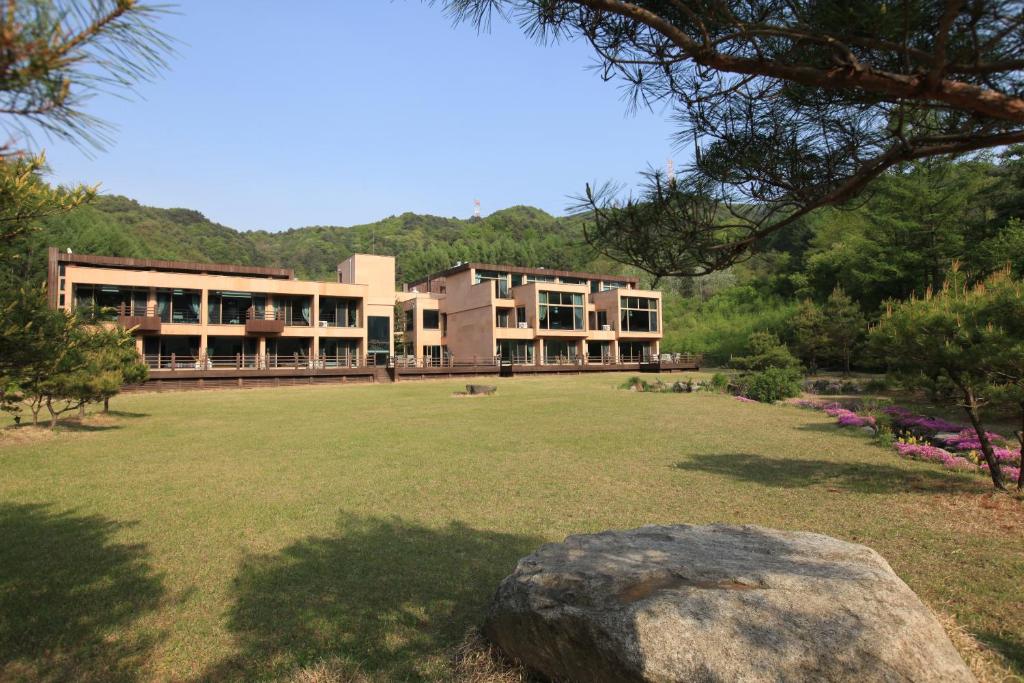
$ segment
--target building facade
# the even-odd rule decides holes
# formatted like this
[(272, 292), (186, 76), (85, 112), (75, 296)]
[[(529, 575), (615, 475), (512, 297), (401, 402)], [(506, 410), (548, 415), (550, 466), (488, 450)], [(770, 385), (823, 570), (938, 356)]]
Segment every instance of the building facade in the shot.
[(455, 361), (498, 358), (519, 365), (636, 363), (658, 357), (662, 335), (662, 304), (660, 291), (638, 289), (638, 278), (480, 263), (464, 263), (406, 286), (400, 297), (404, 330), (405, 353), (435, 365)]
[(152, 369), (211, 369), (221, 367), (333, 367), (385, 361), (393, 352), (393, 317), (395, 301), (395, 258), (356, 254), (339, 265), (337, 282), (298, 281), (289, 269), (195, 263), (71, 254), (49, 249), (48, 290), (51, 305), (133, 329), (138, 349)]
[(137, 348), (152, 370), (194, 371), (351, 368), (386, 365), (392, 357), (404, 367), (442, 368), (495, 366), (502, 363), (524, 366), (638, 364), (658, 359), (662, 334), (661, 292), (638, 289), (638, 278), (476, 263), (461, 264), (396, 291), (394, 257), (357, 254), (338, 265), (336, 282), (302, 281), (289, 269), (124, 258), (66, 253), (49, 249), (48, 290), (51, 304), (107, 324), (118, 324), (134, 331)]

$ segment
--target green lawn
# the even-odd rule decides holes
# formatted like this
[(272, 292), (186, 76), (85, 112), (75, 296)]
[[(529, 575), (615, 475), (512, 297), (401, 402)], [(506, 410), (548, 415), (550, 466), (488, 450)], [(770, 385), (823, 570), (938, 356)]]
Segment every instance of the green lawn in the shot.
[(119, 413), (47, 436), (23, 429), (0, 437), (0, 680), (241, 680), (286, 678), (324, 661), (335, 671), (359, 670), (374, 680), (448, 679), (451, 649), (480, 618), (494, 588), (521, 555), (567, 534), (653, 523), (748, 523), (825, 533), (874, 546), (924, 600), (1003, 653), (1019, 673), (1024, 670), (1024, 512), (1019, 501), (987, 494), (983, 479), (897, 458), (855, 430), (839, 430), (822, 414), (789, 407), (746, 404), (715, 394), (636, 394), (615, 388), (622, 376), (600, 376), (501, 379), (496, 397), (454, 398), (459, 381), (118, 396), (111, 404)]

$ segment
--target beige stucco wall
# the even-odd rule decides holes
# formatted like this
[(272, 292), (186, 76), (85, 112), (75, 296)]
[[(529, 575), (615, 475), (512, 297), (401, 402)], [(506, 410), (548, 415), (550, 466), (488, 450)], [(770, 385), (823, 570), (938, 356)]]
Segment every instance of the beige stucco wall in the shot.
[[(357, 283), (326, 282), (124, 269), (66, 264), (64, 268), (64, 299), (66, 308), (72, 308), (74, 287), (83, 284), (116, 286), (149, 289), (149, 305), (155, 305), (157, 288), (199, 290), (201, 297), (200, 324), (162, 323), (160, 335), (165, 336), (195, 336), (200, 338), (200, 352), (206, 352), (208, 336), (245, 337), (245, 325), (209, 324), (208, 319), (208, 293), (212, 291), (237, 291), (268, 295), (267, 310), (274, 311), (274, 295), (295, 295), (311, 297), (312, 326), (284, 326), (284, 331), (269, 338), (309, 338), (311, 355), (319, 355), (321, 338), (358, 339), (360, 353), (366, 352), (366, 319), (373, 314), (392, 318), (394, 302), (394, 258), (372, 256), (365, 259), (353, 257), (353, 273)], [(320, 327), (318, 319), (320, 296), (356, 299), (360, 301), (360, 313), (357, 327)], [(266, 336), (247, 335), (258, 340), (260, 352), (265, 351)]]

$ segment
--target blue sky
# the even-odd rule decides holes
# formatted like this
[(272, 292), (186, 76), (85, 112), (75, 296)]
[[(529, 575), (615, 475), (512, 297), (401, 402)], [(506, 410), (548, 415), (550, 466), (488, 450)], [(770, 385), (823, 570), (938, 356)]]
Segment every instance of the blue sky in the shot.
[(479, 34), (470, 26), (453, 27), (440, 9), (414, 0), (304, 1), (283, 12), (281, 3), (258, 0), (191, 0), (178, 3), (178, 14), (161, 19), (161, 27), (181, 42), (164, 78), (141, 86), (136, 98), (96, 97), (88, 111), (118, 126), (113, 146), (90, 157), (73, 146), (40, 138), (57, 182), (101, 182), (103, 192), (127, 195), (152, 206), (196, 208), (214, 220), (239, 229), (281, 229), (311, 225), (353, 225), (408, 211), (467, 217), (479, 197), (484, 214), (512, 205), (530, 204), (559, 215), (587, 180), (635, 182), (636, 172), (651, 164), (663, 166), (669, 156), (684, 160), (671, 143), (672, 124), (664, 112), (628, 115), (618, 87), (587, 69), (593, 53), (581, 42), (542, 47), (512, 26), (497, 23), (489, 33)]

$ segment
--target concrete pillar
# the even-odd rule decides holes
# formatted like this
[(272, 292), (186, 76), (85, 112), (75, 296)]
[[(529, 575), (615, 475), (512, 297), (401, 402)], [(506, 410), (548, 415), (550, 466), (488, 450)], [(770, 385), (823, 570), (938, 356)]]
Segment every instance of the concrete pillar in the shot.
[(540, 338), (538, 338), (535, 343), (535, 365), (539, 365), (543, 364), (543, 340)]
[(204, 287), (201, 291), (201, 302), (199, 316), (199, 321), (201, 329), (200, 340), (200, 356), (204, 356), (207, 352), (207, 343), (208, 341), (207, 328), (210, 322), (209, 317), (209, 290)]
[(313, 327), (313, 333), (311, 345), (311, 358), (314, 362), (314, 366), (319, 359), (320, 339), (319, 315), (320, 297), (318, 293), (314, 293), (313, 298), (310, 316)]

